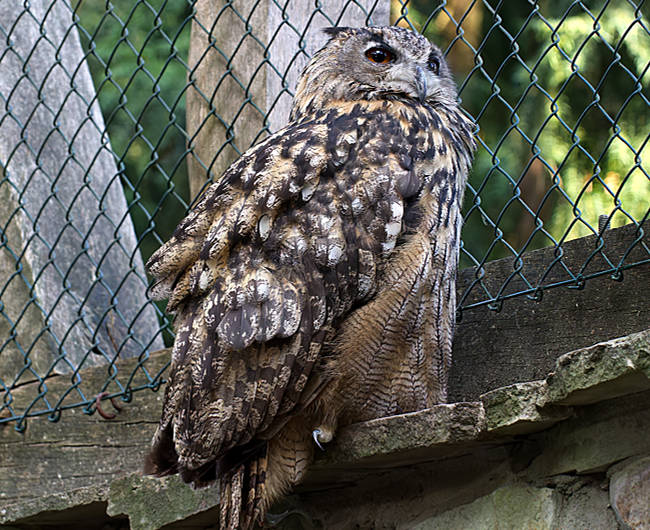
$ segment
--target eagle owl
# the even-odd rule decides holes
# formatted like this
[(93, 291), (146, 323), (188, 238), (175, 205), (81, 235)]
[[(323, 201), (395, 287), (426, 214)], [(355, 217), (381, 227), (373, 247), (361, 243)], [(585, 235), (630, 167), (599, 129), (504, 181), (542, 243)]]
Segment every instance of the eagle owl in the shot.
[(173, 235), (152, 257), (147, 266), (155, 278), (151, 293), (158, 299), (169, 299), (168, 310), (175, 314), (176, 337), (161, 419), (144, 470), (157, 475), (177, 473), (196, 486), (220, 480), (221, 528), (248, 528), (261, 521), (271, 503), (301, 480), (317, 446), (331, 440), (338, 425), (427, 408), (445, 399), (455, 312), (455, 279), (460, 239), (462, 198), (474, 148), (471, 123), (458, 107), (456, 89), (441, 51), (419, 35), (398, 27), (328, 28), (329, 42), (315, 54), (299, 81), (288, 126), (248, 150), (204, 194)]

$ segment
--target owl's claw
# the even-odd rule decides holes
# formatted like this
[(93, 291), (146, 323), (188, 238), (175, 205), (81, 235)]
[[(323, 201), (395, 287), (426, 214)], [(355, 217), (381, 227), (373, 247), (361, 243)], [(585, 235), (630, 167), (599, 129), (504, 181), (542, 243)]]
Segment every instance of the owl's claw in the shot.
[(334, 434), (334, 430), (329, 426), (325, 424), (319, 426), (312, 431), (312, 436), (315, 443), (321, 450), (325, 450), (322, 443), (328, 443), (332, 441)]
[(316, 445), (323, 451), (325, 450), (323, 446), (322, 446), (320, 442), (319, 437), (322, 433), (321, 429), (316, 429), (312, 431), (312, 436)]

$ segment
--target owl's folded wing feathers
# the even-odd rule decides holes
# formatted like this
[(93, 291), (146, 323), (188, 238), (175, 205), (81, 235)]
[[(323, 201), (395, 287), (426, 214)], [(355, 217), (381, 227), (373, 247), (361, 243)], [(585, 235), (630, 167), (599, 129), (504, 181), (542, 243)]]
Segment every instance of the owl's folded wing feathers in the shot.
[(169, 309), (172, 313), (185, 296), (196, 296), (209, 291), (215, 279), (212, 269), (227, 260), (229, 252), (235, 244), (245, 238), (264, 240), (268, 237), (271, 221), (287, 199), (296, 197), (299, 192), (314, 188), (319, 173), (326, 162), (324, 145), (327, 133), (327, 127), (310, 123), (289, 127), (273, 135), (247, 152), (229, 168), (218, 182), (209, 187), (197, 205), (179, 225), (171, 239), (157, 250), (146, 265), (157, 280), (150, 291), (155, 299), (169, 299)]
[[(161, 424), (153, 445), (164, 445), (161, 439), (172, 437), (181, 466), (195, 469), (231, 448), (278, 429), (278, 423), (300, 400), (325, 338), (326, 326), (374, 289), (376, 263), (388, 242), (394, 246), (403, 210), (401, 193), (393, 183), (414, 179), (396, 154), (378, 146), (377, 127), (364, 117), (346, 116), (342, 122), (328, 117), (327, 122), (304, 122), (286, 128), (245, 153), (206, 193), (170, 239), (149, 259), (148, 266), (156, 280), (151, 293), (157, 298), (169, 298), (168, 310), (176, 313), (177, 335)], [(369, 166), (381, 167), (377, 178), (378, 171), (366, 171)]]

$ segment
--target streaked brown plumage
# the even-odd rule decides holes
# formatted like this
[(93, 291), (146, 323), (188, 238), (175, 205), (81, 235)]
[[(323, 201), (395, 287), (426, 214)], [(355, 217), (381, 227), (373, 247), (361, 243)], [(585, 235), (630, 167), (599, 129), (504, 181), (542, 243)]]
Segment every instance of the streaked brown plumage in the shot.
[(155, 297), (169, 299), (168, 309), (176, 314), (176, 338), (162, 416), (146, 466), (147, 472), (159, 475), (179, 472), (185, 481), (201, 485), (219, 478), (221, 486), (221, 528), (247, 528), (261, 520), (272, 502), (301, 480), (314, 452), (313, 432), (317, 442), (329, 441), (340, 424), (426, 408), (445, 400), (455, 309), (455, 278), (461, 224), (460, 207), (474, 146), (470, 122), (459, 109), (454, 85), (440, 50), (409, 30), (390, 28), (331, 28), (329, 43), (316, 54), (301, 77), (288, 126), (246, 152), (204, 195), (167, 243), (147, 263), (156, 280), (152, 290)]

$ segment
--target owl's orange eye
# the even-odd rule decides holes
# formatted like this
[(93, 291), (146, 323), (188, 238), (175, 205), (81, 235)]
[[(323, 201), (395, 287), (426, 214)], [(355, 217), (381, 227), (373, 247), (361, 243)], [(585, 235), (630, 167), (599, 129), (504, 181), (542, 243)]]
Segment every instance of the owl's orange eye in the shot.
[(395, 58), (394, 54), (389, 50), (385, 48), (381, 47), (375, 47), (368, 49), (365, 53), (366, 57), (372, 62), (380, 64), (386, 64), (392, 62)]

